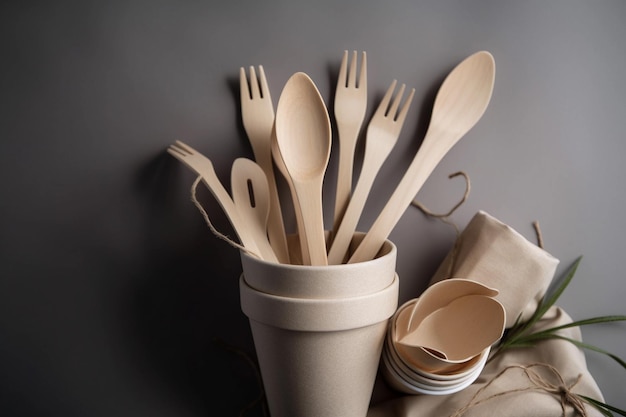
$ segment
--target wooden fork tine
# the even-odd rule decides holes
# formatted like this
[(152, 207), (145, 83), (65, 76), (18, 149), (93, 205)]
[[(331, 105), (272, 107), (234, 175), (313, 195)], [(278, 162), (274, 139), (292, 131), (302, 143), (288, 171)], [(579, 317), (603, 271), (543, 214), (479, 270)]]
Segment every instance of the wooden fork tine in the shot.
[(355, 49), (352, 54), (352, 58), (350, 63), (348, 80), (347, 81), (347, 86), (351, 88), (356, 88), (356, 77), (357, 57), (357, 53)]
[(190, 146), (183, 142), (179, 140), (176, 140), (175, 145), (180, 151), (185, 153), (188, 154), (197, 154), (198, 152)]
[(396, 116), (396, 113), (403, 95), (406, 87), (405, 84), (402, 84), (399, 90), (395, 95), (387, 114), (391, 119), (395, 120)]
[(244, 68), (245, 67), (240, 67), (239, 75), (240, 81), (240, 97), (242, 101), (251, 99), (250, 98), (250, 92), (247, 79), (246, 72)]
[(397, 83), (397, 80), (393, 80), (392, 83), (386, 92), (381, 101), (376, 111), (376, 115), (380, 114), (385, 115), (386, 115), (390, 100)]
[(415, 91), (414, 87), (409, 93), (409, 94), (400, 111), (395, 120), (400, 126), (403, 124), (406, 117), (414, 95)]
[(250, 78), (250, 92), (252, 100), (261, 98), (261, 94), (259, 90), (259, 84), (254, 66), (250, 66), (249, 68)]
[(340, 86), (344, 88), (347, 86), (347, 77), (348, 55), (348, 51), (346, 50), (343, 55), (342, 59), (338, 76), (338, 80), (342, 80)]
[(358, 81), (357, 88), (361, 88), (362, 85), (367, 85), (367, 56), (365, 51), (363, 51), (361, 55), (361, 66), (360, 73)]
[(187, 155), (186, 154), (182, 152), (179, 148), (173, 145), (170, 145), (170, 146), (167, 150), (168, 153), (178, 159), (183, 158)]
[(259, 74), (260, 94), (260, 98), (269, 98), (269, 87), (265, 74), (264, 69), (262, 65), (259, 65), (258, 68)]
[[(182, 147), (182, 142), (178, 141), (176, 141), (176, 142), (170, 145), (168, 149), (169, 153), (175, 156), (179, 155), (183, 157), (188, 156), (189, 152), (183, 145)], [(176, 155), (173, 154), (172, 152), (176, 153)]]

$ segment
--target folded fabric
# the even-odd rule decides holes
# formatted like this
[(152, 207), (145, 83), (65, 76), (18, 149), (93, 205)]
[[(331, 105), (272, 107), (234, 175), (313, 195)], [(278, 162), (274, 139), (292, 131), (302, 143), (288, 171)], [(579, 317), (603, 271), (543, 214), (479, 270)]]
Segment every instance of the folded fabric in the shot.
[[(446, 417), (496, 416), (501, 417), (545, 417), (582, 415), (601, 416), (600, 412), (582, 401), (574, 394), (581, 394), (603, 402), (603, 397), (587, 367), (583, 351), (572, 343), (561, 339), (542, 340), (532, 347), (509, 349), (498, 353), (496, 348), (478, 379), (465, 389), (450, 395), (403, 395), (396, 393), (392, 397), (373, 404), (367, 417)], [(473, 280), (500, 291), (495, 297), (504, 306), (507, 318), (505, 327), (511, 327), (518, 319), (525, 320), (531, 316), (553, 279), (559, 260), (538, 246), (530, 242), (514, 229), (481, 210), (469, 222), (432, 278), (430, 284), (451, 278), (464, 278)], [(554, 306), (532, 327), (531, 332), (572, 322), (571, 318), (558, 306)], [(581, 341), (581, 334), (578, 326), (561, 330), (561, 335)]]
[[(582, 350), (568, 341), (557, 339), (550, 339), (538, 343), (532, 347), (509, 349), (498, 354), (489, 361), (478, 379), (470, 386), (464, 390), (454, 394), (442, 396), (428, 395), (406, 395), (373, 404), (366, 417), (496, 417), (548, 417), (581, 415), (575, 408), (582, 406), (588, 417), (603, 416), (600, 412), (587, 404), (581, 404), (574, 394), (579, 394), (603, 401), (601, 392), (592, 376), (588, 371), (584, 354)], [(533, 327), (532, 331), (537, 331), (571, 322), (569, 315), (559, 307), (554, 306)], [(561, 335), (577, 340), (581, 340), (581, 334), (578, 326), (561, 330)]]
[(448, 254), (432, 278), (431, 284), (449, 278), (469, 278), (500, 291), (496, 298), (504, 306), (507, 318), (506, 327), (511, 327), (522, 314), (522, 319), (527, 318), (534, 312), (538, 302), (543, 296), (555, 273), (559, 260), (543, 249), (528, 240), (517, 231), (483, 211), (479, 211), (472, 219), (460, 235), (452, 250)]

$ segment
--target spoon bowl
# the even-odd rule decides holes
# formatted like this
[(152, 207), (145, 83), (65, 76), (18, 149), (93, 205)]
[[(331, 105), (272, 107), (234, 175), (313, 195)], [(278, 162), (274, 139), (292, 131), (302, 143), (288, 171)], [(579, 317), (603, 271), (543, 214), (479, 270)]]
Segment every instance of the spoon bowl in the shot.
[(276, 109), (275, 128), (277, 145), (285, 168), (293, 184), (295, 210), (300, 212), (303, 230), (298, 231), (306, 237), (306, 244), (312, 265), (327, 265), (322, 203), (322, 183), (329, 160), (331, 147), (331, 129), (328, 111), (316, 86), (307, 74), (299, 72), (290, 77), (283, 89)]

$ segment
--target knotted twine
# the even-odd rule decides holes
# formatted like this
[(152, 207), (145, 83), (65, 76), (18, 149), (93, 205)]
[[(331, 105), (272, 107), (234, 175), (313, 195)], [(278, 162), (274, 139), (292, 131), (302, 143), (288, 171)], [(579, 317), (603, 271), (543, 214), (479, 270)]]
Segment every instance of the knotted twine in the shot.
[[(542, 391), (558, 397), (562, 411), (562, 416), (565, 416), (567, 406), (570, 405), (577, 413), (583, 417), (587, 416), (583, 400), (576, 394), (571, 391), (583, 377), (581, 373), (572, 384), (567, 385), (559, 372), (554, 366), (543, 363), (534, 363), (527, 365), (512, 365), (504, 368), (473, 395), (466, 405), (455, 412), (449, 417), (461, 417), (470, 409), (480, 405), (496, 398), (510, 394), (532, 391)], [(434, 213), (416, 200), (412, 200), (412, 204), (426, 215), (440, 220), (454, 228), (457, 238), (452, 249), (452, 259), (450, 263), (448, 277), (454, 268), (456, 254), (460, 245), (460, 231), (457, 225), (448, 218), (467, 200), (471, 189), (470, 177), (465, 173), (460, 171), (449, 175), (449, 179), (462, 175), (466, 183), (466, 188), (461, 200), (445, 213)], [(530, 386), (503, 391), (483, 398), (479, 398), (492, 384), (512, 369), (520, 369), (530, 382)], [(533, 225), (536, 235), (538, 247), (543, 248), (543, 237), (538, 222), (534, 220)], [(556, 384), (544, 377), (535, 368), (548, 370), (556, 380)]]
[[(465, 414), (468, 410), (494, 399), (509, 394), (533, 391), (543, 391), (558, 397), (562, 411), (562, 416), (566, 417), (566, 408), (569, 404), (581, 417), (586, 417), (587, 415), (583, 400), (576, 394), (571, 391), (581, 380), (583, 374), (579, 374), (576, 380), (568, 386), (555, 366), (543, 363), (535, 363), (527, 365), (512, 365), (508, 366), (501, 371), (475, 393), (466, 405), (455, 412), (449, 417), (460, 417)], [(511, 369), (520, 369), (531, 383), (530, 386), (523, 387), (500, 392), (481, 399), (479, 397), (488, 387)], [(535, 368), (544, 369), (552, 373), (556, 380), (556, 383), (552, 382), (547, 378), (543, 377)]]

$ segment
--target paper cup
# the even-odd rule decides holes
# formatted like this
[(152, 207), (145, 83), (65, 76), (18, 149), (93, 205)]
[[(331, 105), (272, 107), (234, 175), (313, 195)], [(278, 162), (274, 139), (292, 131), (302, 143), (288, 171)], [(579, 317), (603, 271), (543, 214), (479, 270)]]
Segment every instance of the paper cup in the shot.
[(379, 364), (381, 353), (389, 318), (395, 313), (398, 301), (398, 279), (395, 273), (390, 284), (379, 291), (352, 297), (320, 299), (279, 296), (257, 290), (248, 284), (248, 277), (243, 274), (240, 280), (241, 309), (249, 319), (271, 417), (364, 417), (367, 413)]
[[(280, 296), (300, 298), (330, 299), (360, 296), (380, 291), (390, 285), (394, 281), (397, 250), (395, 245), (391, 241), (386, 241), (375, 259), (359, 263), (322, 266), (309, 266), (273, 263), (262, 260), (241, 251), (242, 267), (246, 283), (251, 287), (259, 291)], [(363, 233), (356, 233), (353, 239), (353, 244), (358, 243), (363, 237)], [(296, 246), (297, 238), (290, 247), (291, 250)], [(294, 240), (294, 235), (289, 237)]]

